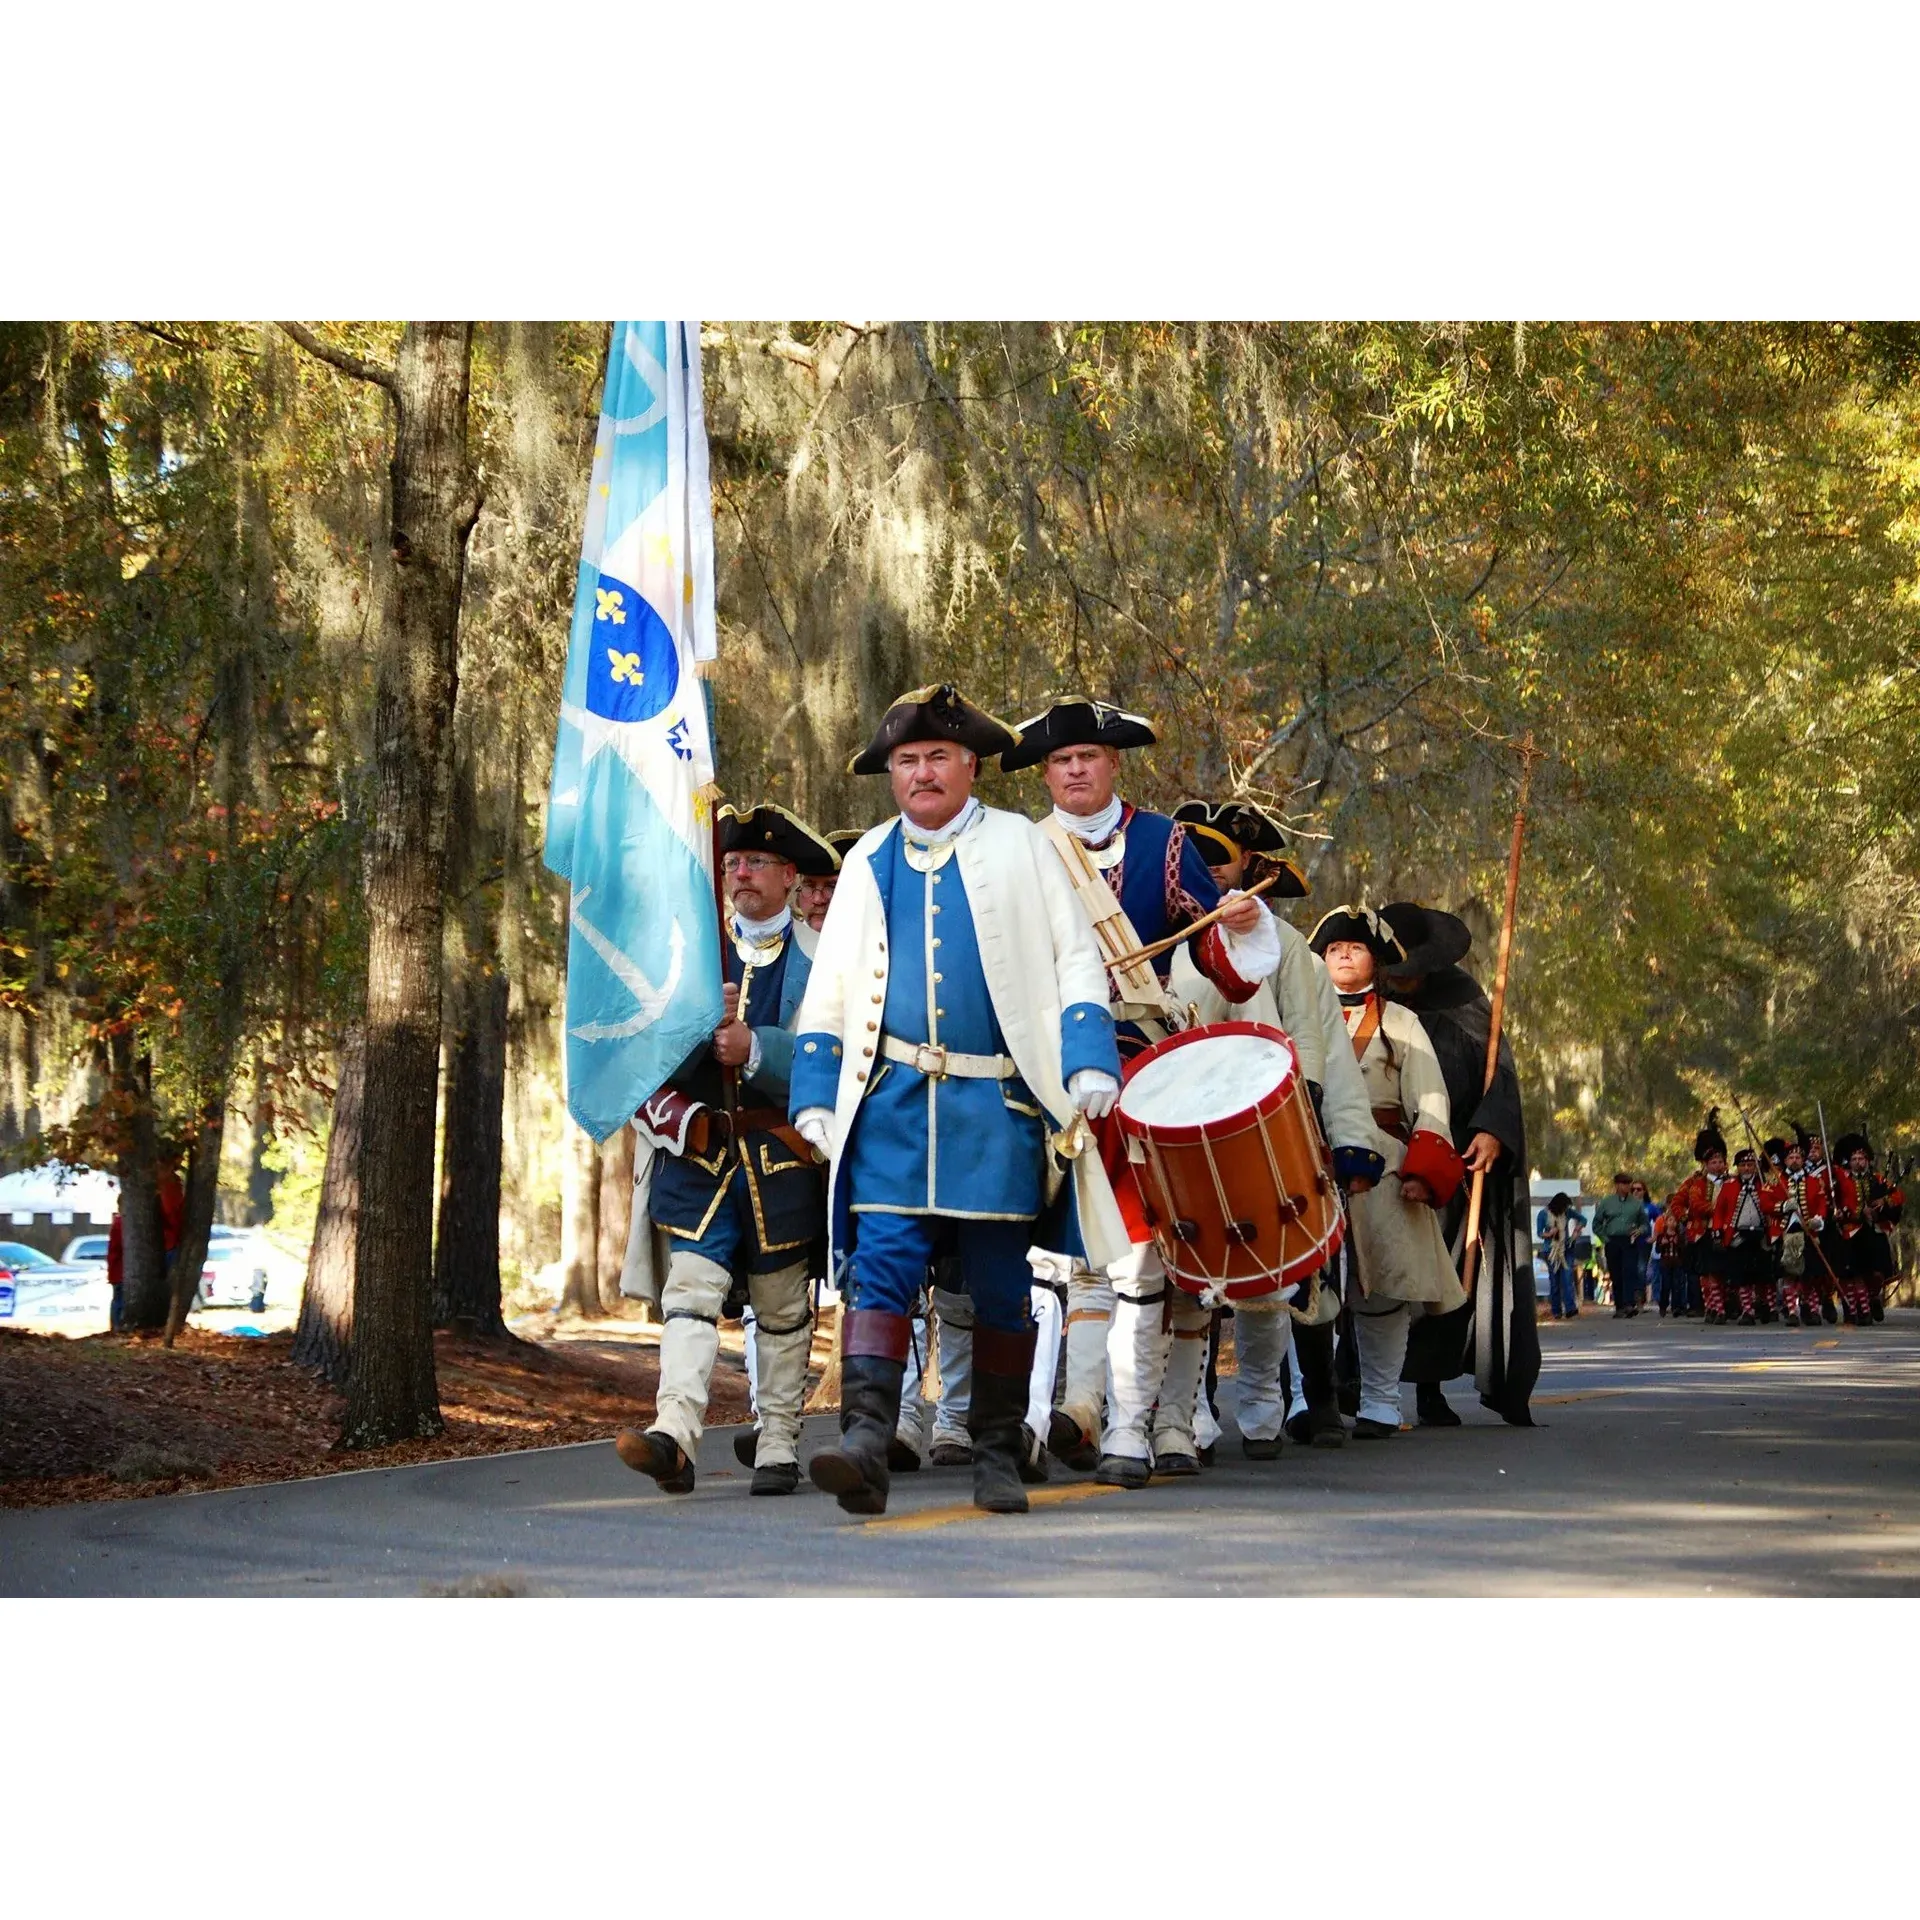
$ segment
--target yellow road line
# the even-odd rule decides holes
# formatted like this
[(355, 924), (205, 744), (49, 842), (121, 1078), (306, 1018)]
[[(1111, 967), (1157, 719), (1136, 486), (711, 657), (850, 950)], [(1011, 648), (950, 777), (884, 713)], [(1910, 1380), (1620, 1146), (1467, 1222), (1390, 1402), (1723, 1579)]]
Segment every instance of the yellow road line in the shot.
[[(924, 1531), (967, 1521), (997, 1518), (969, 1503), (927, 1508), (904, 1514), (877, 1517), (864, 1522), (862, 1530)], [(1073, 1501), (1127, 1491), (1122, 1488), (1091, 1482), (1078, 1482), (1055, 1487), (1035, 1489), (1029, 1492), (1030, 1504), (1035, 1507), (1062, 1504)]]
[(1821, 1339), (1813, 1343), (1814, 1349), (1819, 1350), (1837, 1348), (1840, 1343), (1837, 1339)]
[(1767, 1360), (1763, 1361), (1736, 1364), (1731, 1367), (1730, 1371), (1745, 1373), (1777, 1369), (1780, 1363), (1775, 1361)]
[(1605, 1397), (1629, 1392), (1634, 1389), (1622, 1387), (1604, 1387), (1554, 1396), (1533, 1397), (1528, 1404), (1535, 1406), (1563, 1405), (1598, 1397)]

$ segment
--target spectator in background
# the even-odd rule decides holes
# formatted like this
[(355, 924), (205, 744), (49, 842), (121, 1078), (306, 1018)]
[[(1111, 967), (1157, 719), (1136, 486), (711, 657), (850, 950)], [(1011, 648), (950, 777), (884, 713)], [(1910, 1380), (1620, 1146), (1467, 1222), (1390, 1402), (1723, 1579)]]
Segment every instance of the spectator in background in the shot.
[(161, 1220), (161, 1236), (165, 1268), (170, 1272), (183, 1234), (186, 1199), (179, 1171), (181, 1155), (179, 1146), (165, 1142), (160, 1149), (157, 1197)]
[(1639, 1310), (1640, 1249), (1648, 1231), (1644, 1203), (1633, 1196), (1631, 1176), (1622, 1169), (1613, 1176), (1612, 1191), (1601, 1199), (1594, 1212), (1593, 1231), (1602, 1247), (1611, 1287), (1614, 1317), (1633, 1317)]
[(123, 1332), (125, 1320), (123, 1284), (124, 1278), (124, 1258), (123, 1225), (120, 1211), (117, 1206), (109, 1227), (106, 1261), (107, 1280), (111, 1290), (110, 1303), (110, 1332)]
[(1658, 1304), (1664, 1301), (1664, 1278), (1659, 1263), (1655, 1229), (1663, 1209), (1660, 1204), (1652, 1199), (1644, 1181), (1634, 1180), (1629, 1191), (1641, 1206), (1648, 1232), (1640, 1244), (1640, 1299), (1643, 1304), (1650, 1300)]
[(1570, 1204), (1565, 1193), (1555, 1193), (1544, 1210), (1545, 1227), (1542, 1233), (1542, 1252), (1548, 1268), (1550, 1313), (1555, 1320), (1578, 1316), (1579, 1306), (1571, 1261)]
[(1593, 1266), (1594, 1243), (1588, 1228), (1588, 1217), (1570, 1202), (1566, 1223), (1569, 1243), (1569, 1263), (1577, 1283), (1583, 1290), (1585, 1300), (1591, 1304), (1597, 1300), (1598, 1278)]

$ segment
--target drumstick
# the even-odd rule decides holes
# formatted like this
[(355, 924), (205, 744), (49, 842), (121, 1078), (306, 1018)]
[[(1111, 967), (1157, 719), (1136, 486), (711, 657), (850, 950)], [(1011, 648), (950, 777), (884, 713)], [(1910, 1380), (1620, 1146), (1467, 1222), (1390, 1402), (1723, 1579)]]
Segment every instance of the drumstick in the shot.
[(1184, 942), (1228, 913), (1240, 900), (1256, 897), (1275, 885), (1280, 875), (1272, 875), (1199, 917), (1178, 933), (1140, 947), (1105, 962), (1109, 968), (1127, 967), (1152, 958)]

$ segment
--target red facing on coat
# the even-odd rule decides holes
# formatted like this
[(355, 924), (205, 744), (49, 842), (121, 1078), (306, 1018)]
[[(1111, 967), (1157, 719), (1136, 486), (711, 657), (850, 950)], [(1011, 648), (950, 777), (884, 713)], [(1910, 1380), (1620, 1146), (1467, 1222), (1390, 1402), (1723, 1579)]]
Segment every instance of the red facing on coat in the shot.
[(1431, 1192), (1435, 1208), (1445, 1208), (1455, 1195), (1465, 1175), (1465, 1162), (1450, 1141), (1429, 1129), (1417, 1128), (1410, 1135), (1400, 1172), (1401, 1179), (1419, 1178)]

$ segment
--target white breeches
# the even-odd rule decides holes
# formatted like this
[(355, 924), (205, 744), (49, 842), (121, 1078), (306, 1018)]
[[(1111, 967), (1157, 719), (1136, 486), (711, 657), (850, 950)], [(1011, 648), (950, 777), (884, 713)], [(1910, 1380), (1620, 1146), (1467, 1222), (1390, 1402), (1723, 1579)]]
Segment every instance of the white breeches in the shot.
[(1235, 1416), (1242, 1439), (1270, 1440), (1280, 1436), (1287, 1406), (1285, 1382), (1290, 1353), (1293, 1316), (1283, 1307), (1264, 1310), (1244, 1302), (1236, 1303), (1234, 1321), (1236, 1363)]
[(1352, 1319), (1358, 1343), (1361, 1383), (1359, 1417), (1397, 1427), (1401, 1422), (1401, 1373), (1407, 1349), (1414, 1307), (1405, 1301), (1382, 1302), (1376, 1294), (1370, 1302), (1356, 1304)]

